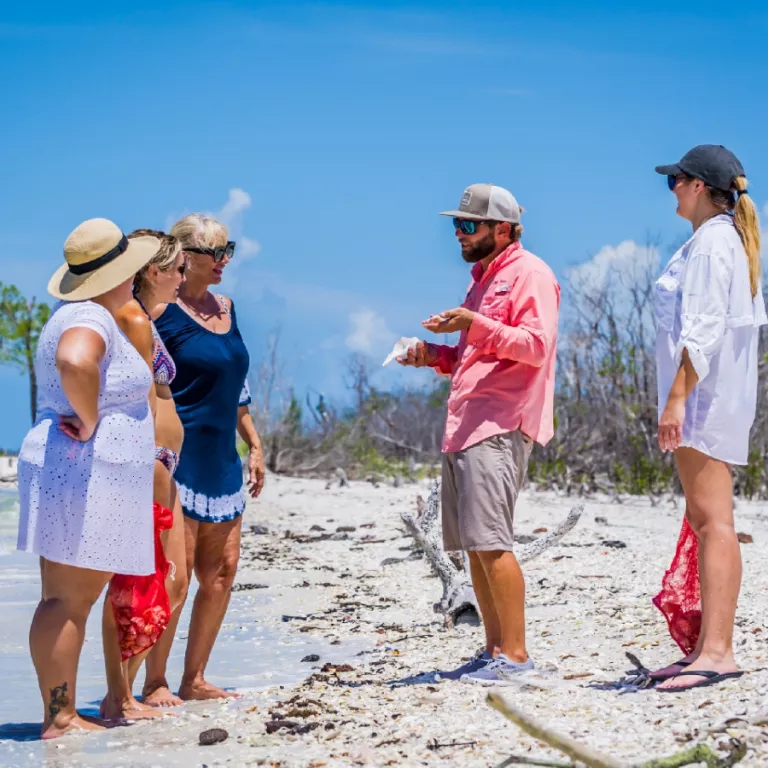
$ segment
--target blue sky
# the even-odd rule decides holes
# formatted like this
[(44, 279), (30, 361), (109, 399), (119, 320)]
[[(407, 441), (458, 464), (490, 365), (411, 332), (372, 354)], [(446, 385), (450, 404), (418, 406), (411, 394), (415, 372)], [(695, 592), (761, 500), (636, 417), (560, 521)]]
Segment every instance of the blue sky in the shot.
[[(125, 229), (167, 226), (179, 214), (196, 210), (223, 212), (241, 246), (223, 287), (234, 298), (255, 368), (270, 334), (280, 327), (286, 378), (302, 393), (308, 388), (341, 397), (346, 357), (352, 350), (370, 354), (376, 366), (398, 335), (418, 335), (420, 318), (459, 303), (469, 278), (448, 222), (436, 213), (456, 205), (466, 185), (485, 180), (510, 188), (524, 207), (525, 244), (564, 277), (566, 269), (629, 240), (642, 245), (649, 233), (671, 242), (686, 231), (654, 165), (676, 160), (695, 143), (724, 143), (740, 155), (759, 206), (767, 200), (768, 159), (765, 150), (768, 14), (758, 3), (670, 3), (458, 2), (387, 3), (133, 2), (129, 4), (34, 2), (0, 9), (0, 90), (4, 118), (0, 122), (2, 279), (42, 298), (66, 236), (83, 219), (104, 215)], [(18, 447), (28, 426), (26, 381), (12, 369), (0, 367), (0, 446)], [(377, 373), (378, 385), (421, 384), (425, 378), (389, 368)]]

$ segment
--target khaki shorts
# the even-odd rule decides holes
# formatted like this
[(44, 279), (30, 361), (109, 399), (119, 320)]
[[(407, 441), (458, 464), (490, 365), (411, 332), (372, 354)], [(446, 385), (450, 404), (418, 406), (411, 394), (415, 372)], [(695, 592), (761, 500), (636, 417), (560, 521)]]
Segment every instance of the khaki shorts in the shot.
[(444, 549), (448, 551), (512, 551), (514, 507), (520, 490), (524, 482), (533, 442), (518, 430), (491, 437), (462, 451), (444, 454), (442, 468), (441, 499)]

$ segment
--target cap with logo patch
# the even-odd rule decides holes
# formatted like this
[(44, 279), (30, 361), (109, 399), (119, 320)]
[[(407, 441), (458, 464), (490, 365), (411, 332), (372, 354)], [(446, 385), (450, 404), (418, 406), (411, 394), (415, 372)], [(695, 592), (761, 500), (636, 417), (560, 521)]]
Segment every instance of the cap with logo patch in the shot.
[(500, 221), (520, 224), (520, 207), (512, 194), (504, 188), (489, 184), (474, 184), (466, 188), (464, 192), (457, 210), (441, 212), (441, 215), (476, 221)]
[(729, 191), (735, 178), (745, 175), (744, 169), (741, 163), (733, 153), (722, 145), (698, 145), (685, 154), (677, 164), (658, 166), (655, 169), (657, 173), (669, 176), (675, 176), (682, 173), (700, 180), (710, 187), (725, 191)]

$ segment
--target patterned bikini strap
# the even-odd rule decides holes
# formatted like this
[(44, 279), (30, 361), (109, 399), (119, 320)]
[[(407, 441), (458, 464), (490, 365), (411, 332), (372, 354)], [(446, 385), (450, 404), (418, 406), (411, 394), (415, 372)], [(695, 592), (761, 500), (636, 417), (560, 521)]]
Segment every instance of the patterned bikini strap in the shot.
[(134, 294), (134, 297), (136, 301), (144, 312), (148, 319), (152, 322), (152, 319), (150, 315), (139, 298), (138, 295)]
[(224, 296), (220, 294), (214, 294), (220, 303), (225, 313), (230, 317), (231, 313), (226, 300)]

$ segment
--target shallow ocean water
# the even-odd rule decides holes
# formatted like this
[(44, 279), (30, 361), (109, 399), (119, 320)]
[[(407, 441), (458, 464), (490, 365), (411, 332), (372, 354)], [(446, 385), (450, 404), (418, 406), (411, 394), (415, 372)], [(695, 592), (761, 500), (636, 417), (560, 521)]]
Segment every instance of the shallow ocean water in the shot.
[[(209, 679), (220, 686), (237, 690), (244, 698), (223, 703), (194, 703), (179, 710), (177, 718), (168, 719), (167, 738), (158, 739), (157, 729), (150, 724), (135, 725), (85, 737), (79, 735), (52, 743), (38, 740), (43, 711), (28, 647), (28, 630), (40, 593), (38, 558), (15, 550), (18, 515), (18, 496), (13, 492), (0, 490), (0, 672), (4, 693), (0, 698), (0, 766), (77, 765), (189, 765), (197, 763), (196, 735), (200, 730), (234, 721), (239, 713), (272, 697), (265, 691), (298, 683), (312, 671), (299, 661), (306, 655), (319, 652), (326, 661), (345, 662), (358, 648), (330, 646), (311, 637), (289, 633), (288, 626), (275, 618), (280, 612), (268, 590), (235, 591), (209, 664)], [(100, 627), (102, 604), (100, 600), (89, 618), (78, 678), (77, 705), (81, 712), (96, 715), (105, 689)], [(193, 581), (169, 663), (169, 680), (174, 687), (180, 681), (190, 613), (196, 585)], [(147, 755), (146, 726), (153, 727), (151, 753)], [(140, 691), (141, 672), (136, 686)]]

